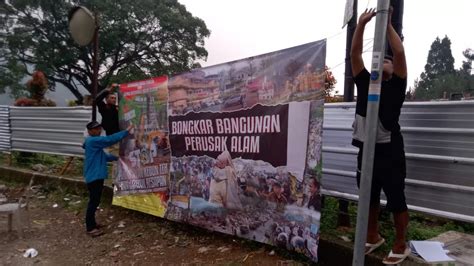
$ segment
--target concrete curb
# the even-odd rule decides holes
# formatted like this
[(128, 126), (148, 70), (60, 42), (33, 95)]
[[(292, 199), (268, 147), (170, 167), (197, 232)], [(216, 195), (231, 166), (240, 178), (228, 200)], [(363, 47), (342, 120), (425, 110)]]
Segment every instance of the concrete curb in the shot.
[[(88, 192), (84, 181), (65, 177), (47, 174), (9, 167), (4, 166), (0, 166), (0, 180), (15, 183), (28, 184), (32, 176), (35, 175), (34, 183), (35, 185), (42, 184), (42, 185), (47, 184), (68, 189), (80, 194)], [(351, 245), (341, 240), (331, 240), (321, 235), (319, 246), (319, 254), (320, 264), (325, 265), (351, 265), (352, 261), (353, 249)], [(113, 195), (113, 188), (105, 185), (102, 198), (105, 203), (111, 204)], [(381, 262), (381, 258), (374, 255), (368, 255), (365, 260), (365, 265), (383, 265)]]
[[(52, 185), (58, 187), (66, 188), (73, 191), (77, 193), (87, 193), (87, 188), (85, 182), (81, 180), (60, 176), (31, 171), (27, 170), (4, 166), (0, 166), (0, 180), (11, 182), (24, 184), (28, 184), (32, 176), (34, 175), (34, 181), (33, 185), (41, 184), (42, 185), (47, 184)], [(111, 204), (113, 195), (113, 189), (109, 186), (105, 186), (102, 196), (102, 201), (108, 204)]]

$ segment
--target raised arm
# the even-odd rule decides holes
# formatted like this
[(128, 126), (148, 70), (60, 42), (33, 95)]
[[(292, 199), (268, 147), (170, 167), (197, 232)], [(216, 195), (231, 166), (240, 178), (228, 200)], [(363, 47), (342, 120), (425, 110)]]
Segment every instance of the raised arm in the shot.
[(392, 8), (390, 8), (389, 17), (387, 27), (387, 38), (393, 53), (393, 73), (399, 77), (403, 79), (407, 77), (407, 72), (406, 59), (403, 45), (400, 37), (395, 30), (391, 23)]
[(362, 56), (363, 42), (363, 37), (366, 24), (376, 15), (375, 9), (367, 9), (359, 16), (359, 21), (357, 25), (353, 36), (351, 50), (351, 64), (353, 76), (357, 76), (364, 68), (364, 64)]
[(104, 136), (96, 137), (93, 139), (93, 145), (98, 148), (105, 148), (110, 146), (118, 142), (127, 136), (129, 132), (127, 130), (123, 130), (123, 131), (118, 132), (108, 136)]
[(103, 100), (106, 97), (110, 94), (110, 88), (106, 88), (99, 93), (96, 98), (96, 104), (98, 108), (100, 113), (102, 113), (103, 109), (105, 108), (105, 104)]
[(105, 148), (110, 146), (118, 142), (132, 133), (134, 128), (131, 124), (127, 129), (128, 130), (123, 130), (121, 131), (108, 136), (102, 136), (93, 138), (93, 145), (96, 147), (101, 148)]

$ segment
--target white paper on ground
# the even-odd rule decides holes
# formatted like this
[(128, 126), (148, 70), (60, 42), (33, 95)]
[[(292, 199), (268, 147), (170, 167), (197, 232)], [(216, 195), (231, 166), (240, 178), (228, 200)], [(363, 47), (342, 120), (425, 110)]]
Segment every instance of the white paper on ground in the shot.
[(430, 263), (433, 262), (438, 262), (455, 261), (455, 260), (446, 255), (446, 250), (443, 249), (443, 243), (436, 241), (410, 241), (410, 245), (413, 251), (420, 256), (426, 261)]

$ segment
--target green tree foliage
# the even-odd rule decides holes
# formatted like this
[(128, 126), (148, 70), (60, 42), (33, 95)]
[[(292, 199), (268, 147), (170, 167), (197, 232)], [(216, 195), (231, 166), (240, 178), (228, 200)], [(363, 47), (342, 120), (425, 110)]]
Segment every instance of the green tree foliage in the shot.
[(474, 50), (470, 49), (465, 49), (467, 50), (463, 51), (463, 55), (464, 55), (467, 61), (463, 61), (462, 64), (461, 70), (460, 70), (463, 74), (470, 75), (472, 70), (472, 62), (474, 59)]
[(73, 93), (80, 102), (83, 98), (78, 88), (82, 86), (91, 92), (92, 70), (92, 46), (80, 47), (74, 43), (68, 30), (68, 12), (74, 5), (82, 5), (98, 14), (100, 26), (99, 37), (99, 90), (113, 82), (122, 82), (185, 71), (195, 66), (195, 60), (207, 58), (207, 52), (204, 47), (204, 40), (210, 33), (204, 22), (187, 11), (185, 7), (174, 0), (75, 0), (71, 1), (43, 0), (10, 0), (0, 2), (0, 47), (3, 57), (0, 62), (0, 89), (7, 85), (14, 89), (20, 89), (16, 85), (24, 75), (31, 75), (33, 71), (31, 66), (44, 72), (51, 85), (61, 83)]
[(461, 69), (459, 71), (459, 78), (463, 83), (463, 85), (464, 91), (462, 92), (469, 93), (473, 98), (474, 94), (474, 76), (472, 70), (472, 62), (474, 59), (474, 50), (470, 49), (466, 49), (463, 53), (467, 61), (463, 61)]
[(437, 37), (435, 41), (432, 43), (430, 51), (428, 55), (427, 63), (425, 66), (425, 72), (427, 76), (428, 80), (432, 80), (440, 75), (451, 74), (455, 73), (454, 64), (454, 59), (452, 55), (451, 46), (451, 40), (446, 36), (441, 40)]
[(455, 71), (454, 64), (454, 59), (451, 50), (451, 40), (446, 36), (441, 40), (437, 37), (432, 44), (428, 55), (427, 62), (425, 66), (425, 70), (415, 82), (414, 91), (415, 100), (424, 100), (439, 99), (443, 97), (445, 92), (447, 97), (452, 93), (463, 93), (473, 91), (473, 77), (471, 74), (473, 53), (471, 49), (467, 49), (463, 53), (467, 60), (463, 62), (461, 69)]
[(415, 98), (425, 100), (439, 98), (443, 95), (438, 89), (440, 86), (443, 87), (447, 77), (445, 77), (455, 73), (454, 66), (454, 59), (451, 50), (451, 41), (446, 35), (441, 41), (438, 36), (432, 44), (428, 54), (427, 62), (425, 66), (425, 70), (415, 82)]
[(326, 97), (331, 96), (331, 94), (333, 91), (337, 82), (337, 81), (332, 72), (329, 68), (328, 66), (325, 66), (324, 76), (325, 78), (324, 86), (325, 94)]

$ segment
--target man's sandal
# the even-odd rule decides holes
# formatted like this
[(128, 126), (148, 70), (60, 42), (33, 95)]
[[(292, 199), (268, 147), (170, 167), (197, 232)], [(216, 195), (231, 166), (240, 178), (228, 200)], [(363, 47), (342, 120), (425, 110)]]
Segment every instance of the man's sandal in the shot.
[[(382, 262), (383, 263), (386, 265), (394, 265), (398, 264), (402, 262), (408, 257), (411, 252), (410, 248), (407, 247), (404, 252), (403, 254), (397, 254), (392, 252), (391, 250), (387, 257), (386, 256)], [(391, 259), (397, 259), (395, 260), (389, 260)]]
[(372, 244), (373, 243), (365, 243), (365, 255), (366, 255), (372, 252), (383, 244), (385, 243), (385, 239), (381, 237), (380, 238), (377, 242)]
[(106, 225), (97, 223), (96, 226), (97, 229), (101, 229), (106, 227)]
[(87, 231), (87, 234), (92, 237), (97, 237), (104, 234), (103, 231), (100, 230), (96, 228), (90, 231)]

